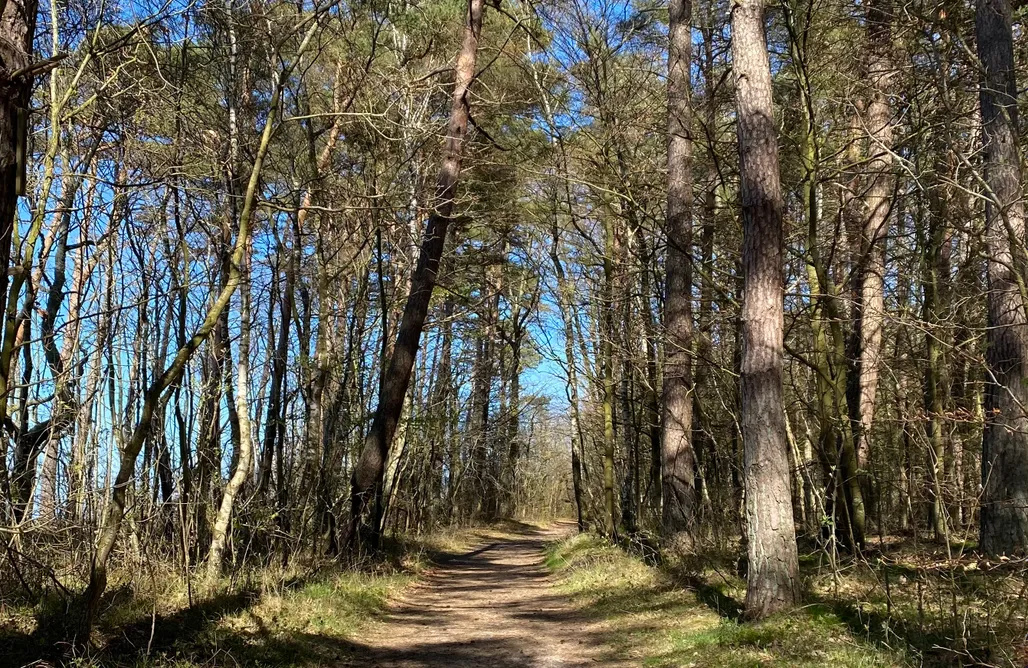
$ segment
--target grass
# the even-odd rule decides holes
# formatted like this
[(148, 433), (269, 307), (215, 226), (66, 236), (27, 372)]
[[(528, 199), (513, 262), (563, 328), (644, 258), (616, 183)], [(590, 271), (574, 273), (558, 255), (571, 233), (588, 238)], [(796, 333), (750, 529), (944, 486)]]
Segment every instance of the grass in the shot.
[(70, 657), (68, 639), (75, 615), (66, 598), (48, 594), (33, 603), (8, 600), (0, 593), (0, 667), (61, 664), (82, 667), (140, 668), (303, 667), (344, 665), (360, 652), (360, 631), (384, 616), (389, 601), (416, 580), (435, 556), (465, 552), (485, 537), (496, 536), (495, 529), (444, 530), (429, 536), (392, 542), (380, 556), (355, 571), (330, 563), (303, 570), (254, 569), (208, 586), (198, 572), (188, 584), (172, 564), (150, 563), (115, 570), (93, 640), (94, 648), (88, 656)]
[(557, 585), (587, 617), (604, 625), (608, 641), (619, 658), (644, 666), (661, 667), (747, 668), (760, 666), (873, 668), (911, 665), (911, 658), (904, 653), (854, 635), (849, 623), (825, 605), (816, 604), (754, 624), (737, 621), (744, 584), (737, 578), (708, 573), (686, 577), (673, 575), (671, 571), (650, 566), (594, 534), (580, 534), (549, 546), (546, 565), (557, 574)]
[[(187, 583), (177, 566), (152, 561), (116, 565), (93, 637), (93, 648), (87, 656), (73, 656), (68, 642), (77, 617), (66, 596), (51, 593), (30, 601), (10, 595), (15, 589), (0, 586), (0, 666), (68, 665), (83, 668), (211, 668), (249, 666), (256, 668), (300, 668), (347, 665), (362, 652), (361, 632), (386, 614), (388, 603), (414, 582), (434, 560), (446, 555), (466, 553), (480, 543), (497, 540), (532, 527), (516, 522), (503, 522), (483, 527), (441, 529), (429, 535), (390, 540), (381, 554), (354, 570), (334, 563), (302, 564), (289, 569), (257, 568), (235, 573), (233, 578), (207, 585), (199, 571)], [(70, 578), (65, 584), (73, 594), (83, 586)]]
[[(65, 662), (75, 666), (190, 668), (243, 665), (292, 667), (337, 665), (360, 649), (353, 641), (361, 629), (384, 614), (388, 601), (416, 578), (416, 571), (388, 568), (367, 572), (350, 572), (336, 568), (307, 578), (248, 583), (233, 587), (222, 585), (196, 595), (190, 607), (183, 588), (162, 583), (159, 599), (155, 590), (130, 591), (124, 586), (112, 595), (94, 638), (98, 645), (88, 657), (68, 658), (65, 648), (53, 641), (63, 634), (48, 632), (60, 624), (64, 610), (41, 602), (32, 612), (32, 618), (26, 617), (27, 608), (0, 611), (0, 665), (36, 665), (37, 661)], [(34, 629), (26, 619), (35, 619)]]
[[(779, 667), (1020, 666), (1028, 665), (1028, 561), (988, 562), (966, 554), (951, 559), (941, 547), (901, 541), (832, 570), (813, 552), (800, 560), (807, 603), (796, 611), (757, 623), (740, 622), (745, 582), (735, 574), (732, 554), (654, 566), (593, 534), (583, 534), (549, 545), (545, 563), (556, 575), (556, 588), (572, 601), (576, 614), (609, 646), (609, 654), (633, 666)], [(538, 528), (517, 522), (481, 528), (447, 530), (398, 542), (357, 572), (330, 564), (316, 571), (252, 570), (205, 588), (194, 581), (191, 593), (172, 565), (147, 564), (115, 571), (95, 637), (96, 651), (71, 665), (150, 668), (285, 667), (341, 666), (360, 654), (362, 630), (385, 614), (388, 602), (416, 579), (435, 556), (466, 553), (477, 545)], [(51, 594), (31, 603), (7, 586), (0, 587), (0, 667), (67, 663), (67, 645), (55, 644), (66, 636), (72, 615), (64, 599)]]

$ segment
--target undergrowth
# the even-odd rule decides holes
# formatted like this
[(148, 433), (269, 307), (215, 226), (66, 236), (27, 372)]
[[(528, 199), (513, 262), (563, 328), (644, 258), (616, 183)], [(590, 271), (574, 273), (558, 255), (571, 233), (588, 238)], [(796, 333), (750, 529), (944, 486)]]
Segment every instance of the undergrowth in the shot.
[(41, 592), (32, 602), (0, 592), (0, 667), (65, 665), (79, 668), (108, 667), (168, 668), (267, 667), (304, 667), (345, 665), (362, 650), (357, 637), (365, 626), (384, 615), (388, 601), (410, 584), (439, 554), (462, 553), (497, 529), (444, 530), (428, 536), (393, 540), (381, 553), (350, 569), (334, 562), (300, 563), (287, 569), (268, 567), (243, 569), (215, 583), (205, 583), (200, 569), (191, 573), (188, 580), (175, 565), (151, 559), (134, 561), (126, 556), (112, 573), (111, 584), (88, 653), (76, 652), (69, 641), (74, 629), (74, 598), (85, 584), (68, 579), (60, 591)]

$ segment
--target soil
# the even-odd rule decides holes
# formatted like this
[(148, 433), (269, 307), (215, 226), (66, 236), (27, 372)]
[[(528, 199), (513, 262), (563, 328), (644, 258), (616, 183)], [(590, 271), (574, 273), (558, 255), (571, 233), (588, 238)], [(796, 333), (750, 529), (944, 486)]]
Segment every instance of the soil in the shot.
[(602, 628), (585, 618), (557, 591), (543, 563), (545, 545), (571, 530), (567, 524), (545, 529), (526, 529), (517, 535), (501, 537), (467, 554), (443, 560), (422, 583), (409, 590), (400, 601), (394, 604), (386, 621), (372, 628), (360, 641), (366, 651), (354, 664), (379, 668), (514, 668), (614, 667), (624, 665), (615, 661), (604, 644)]

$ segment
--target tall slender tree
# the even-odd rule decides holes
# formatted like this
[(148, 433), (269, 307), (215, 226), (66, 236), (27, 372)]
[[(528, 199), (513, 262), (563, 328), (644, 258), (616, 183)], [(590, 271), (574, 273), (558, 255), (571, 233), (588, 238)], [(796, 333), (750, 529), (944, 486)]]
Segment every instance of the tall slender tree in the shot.
[(982, 457), (983, 498), (981, 516), (981, 548), (990, 554), (1020, 553), (1028, 548), (1028, 361), (1028, 326), (1026, 294), (1025, 217), (1020, 159), (1016, 78), (1015, 74), (1011, 7), (1008, 0), (978, 0), (976, 7), (977, 52), (982, 66), (980, 101), (985, 155), (986, 211), (986, 241), (988, 248), (988, 305), (986, 421)]
[(691, 362), (693, 329), (692, 314), (692, 277), (691, 262), (693, 189), (692, 180), (691, 35), (691, 0), (669, 0), (668, 85), (668, 139), (667, 158), (668, 176), (666, 222), (667, 243), (665, 315), (666, 343), (663, 385), (662, 484), (663, 529), (665, 536), (679, 542), (690, 542), (694, 530), (696, 510), (695, 461), (692, 440), (693, 403)]
[(781, 192), (776, 125), (774, 119), (770, 66), (764, 30), (764, 0), (740, 0), (731, 7), (733, 77), (736, 85), (737, 125), (743, 229), (742, 267), (744, 278), (741, 326), (741, 422), (744, 450), (745, 501), (748, 559), (746, 614), (753, 619), (794, 606), (799, 599), (798, 559), (792, 506), (783, 392), (784, 328), (783, 202)]
[[(354, 468), (351, 481), (350, 508), (351, 515), (346, 542), (351, 549), (358, 545), (360, 527), (369, 504), (381, 490), (389, 451), (402, 411), (445, 244), (448, 227), (451, 223), (470, 113), (469, 89), (474, 79), (478, 46), (482, 28), (483, 0), (468, 0), (463, 39), (456, 65), (456, 77), (441, 164), (436, 184), (435, 196), (411, 282), (411, 286), (388, 365), (380, 386), (378, 405), (360, 457)], [(379, 522), (375, 522), (372, 538), (373, 544), (378, 542)]]

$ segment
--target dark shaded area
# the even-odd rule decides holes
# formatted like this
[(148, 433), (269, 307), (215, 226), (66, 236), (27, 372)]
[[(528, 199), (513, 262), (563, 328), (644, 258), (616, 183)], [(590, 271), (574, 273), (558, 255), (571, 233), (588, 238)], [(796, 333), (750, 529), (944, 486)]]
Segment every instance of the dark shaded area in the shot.
[(695, 594), (697, 600), (716, 612), (719, 616), (737, 622), (742, 622), (744, 613), (744, 604), (726, 593), (723, 587), (716, 586), (693, 574), (677, 574), (675, 579)]
[[(245, 610), (261, 598), (255, 589), (218, 595), (172, 614), (139, 618), (115, 628), (101, 620), (100, 629), (103, 635), (111, 639), (105, 647), (92, 649), (92, 657), (106, 665), (131, 665), (144, 657), (186, 651), (192, 646), (199, 646), (221, 618)], [(41, 663), (59, 665), (71, 663), (74, 658), (74, 623), (78, 616), (73, 605), (54, 600), (37, 606), (36, 630), (30, 634), (11, 629), (0, 629), (0, 667), (34, 665)], [(132, 603), (132, 592), (125, 587), (106, 593), (102, 609), (109, 610)]]
[[(76, 660), (86, 658), (102, 666), (135, 666), (146, 659), (156, 664), (189, 661), (201, 666), (234, 666), (247, 665), (292, 666), (322, 665), (343, 660), (352, 655), (356, 646), (334, 636), (292, 632), (280, 634), (262, 626), (257, 632), (219, 628), (221, 619), (248, 610), (262, 600), (261, 591), (251, 585), (235, 591), (219, 593), (170, 614), (148, 615), (130, 586), (123, 586), (104, 593), (98, 629), (103, 645), (90, 647), (85, 655), (75, 649), (75, 633), (79, 616), (76, 599), (51, 595), (40, 598), (35, 605), (35, 630), (31, 633), (12, 627), (0, 627), (0, 668), (31, 666), (73, 666)], [(333, 571), (311, 571), (282, 582), (283, 591), (297, 591), (308, 585), (331, 577)], [(389, 568), (400, 558), (390, 553), (383, 552), (368, 564)], [(260, 625), (260, 618), (254, 615), (251, 620)]]
[[(866, 590), (864, 594), (841, 597), (821, 595), (806, 588), (802, 607), (786, 616), (801, 616), (828, 623), (841, 623), (853, 639), (887, 652), (903, 649), (925, 666), (1012, 665), (1014, 650), (1000, 639), (1001, 625), (1010, 623), (1021, 607), (1008, 608), (1002, 616), (998, 611), (1004, 608), (1002, 601), (995, 597), (998, 584), (996, 576), (1020, 576), (1022, 566), (1002, 562), (979, 568), (975, 553), (967, 553), (965, 560), (949, 561), (943, 545), (918, 543), (914, 555), (922, 559), (921, 565), (902, 560), (910, 548), (908, 540), (889, 546), (870, 546), (860, 554), (841, 557), (838, 566), (842, 571), (858, 571), (848, 577)], [(724, 593), (725, 587), (699, 575), (712, 561), (696, 557), (674, 567), (666, 564), (662, 570), (674, 582), (695, 593), (697, 599), (726, 619), (743, 624), (743, 603)], [(994, 603), (997, 613), (992, 626), (966, 614), (966, 599)], [(801, 574), (805, 577), (830, 567), (819, 561), (824, 554), (816, 552), (816, 544), (810, 543), (811, 549), (801, 559)], [(890, 614), (881, 610), (889, 598), (886, 582), (891, 587), (892, 605)], [(726, 571), (725, 556), (720, 555), (715, 564)], [(922, 600), (920, 607), (912, 597), (919, 589)], [(967, 548), (964, 543), (953, 543), (954, 548)], [(1023, 603), (1023, 590), (1016, 600)]]

